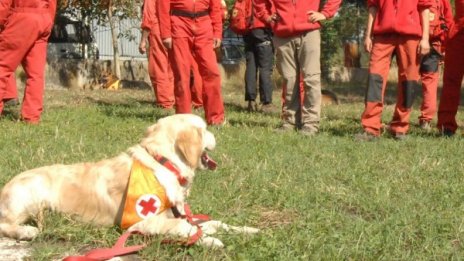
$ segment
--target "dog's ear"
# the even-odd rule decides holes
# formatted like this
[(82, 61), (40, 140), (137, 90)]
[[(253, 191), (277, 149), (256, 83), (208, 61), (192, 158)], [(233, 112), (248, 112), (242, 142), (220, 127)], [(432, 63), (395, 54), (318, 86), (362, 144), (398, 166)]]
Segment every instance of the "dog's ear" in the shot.
[(190, 167), (194, 169), (198, 167), (203, 149), (202, 136), (202, 131), (198, 128), (189, 128), (179, 132), (176, 138), (176, 151), (182, 156), (185, 161)]

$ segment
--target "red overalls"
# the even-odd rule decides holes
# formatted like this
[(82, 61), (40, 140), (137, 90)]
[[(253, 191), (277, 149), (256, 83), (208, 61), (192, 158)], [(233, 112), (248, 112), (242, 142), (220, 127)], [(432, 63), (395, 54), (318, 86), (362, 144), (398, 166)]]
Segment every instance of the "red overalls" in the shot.
[[(439, 80), (439, 72), (440, 62), (444, 54), (444, 47), (447, 31), (453, 25), (453, 16), (449, 1), (450, 0), (432, 0), (433, 6), (430, 10), (430, 40), (431, 52), (427, 55), (423, 57), (420, 68), (420, 74), (422, 83), (423, 99), (421, 107), (421, 114), (419, 117), (419, 124), (431, 121), (435, 115), (437, 108), (437, 92)], [(445, 25), (447, 28), (440, 28)]]
[(361, 122), (365, 131), (379, 137), (382, 124), (381, 121), (381, 115), (383, 110), (384, 94), (392, 56), (395, 51), (398, 67), (398, 83), (397, 100), (393, 118), (390, 124), (390, 129), (392, 133), (396, 133), (403, 134), (407, 132), (409, 127), (409, 118), (414, 96), (414, 92), (419, 86), (419, 69), (420, 57), (417, 52), (422, 33), (421, 21), (419, 10), (430, 7), (430, 1), (426, 0), (411, 0), (405, 1), (383, 0), (368, 0), (368, 7), (377, 7), (377, 14), (373, 26), (373, 33), (374, 37), (369, 66), (368, 88), (366, 93), (365, 108), (361, 118)]
[[(52, 27), (56, 9), (56, 0), (4, 0), (1, 5), (11, 7), (11, 13), (7, 15), (5, 26), (0, 35), (0, 113), (3, 109), (3, 99), (7, 90), (8, 82), (13, 73), (21, 62), (27, 77), (24, 97), (22, 105), (21, 116), (24, 121), (31, 123), (38, 123), (43, 109), (44, 75), (46, 60), (47, 43)], [(1, 20), (5, 21), (5, 18), (0, 18)]]
[(161, 41), (159, 25), (156, 8), (156, 4), (157, 0), (144, 0), (143, 13), (141, 29), (149, 31), (148, 42), (149, 40), (148, 65), (148, 71), (152, 84), (155, 95), (157, 105), (163, 108), (171, 108), (174, 104), (174, 80), (168, 57), (168, 53)]
[(221, 81), (219, 69), (213, 47), (214, 43), (213, 39), (222, 39), (222, 17), (220, 0), (165, 0), (158, 2), (158, 6), (161, 34), (162, 39), (172, 38), (172, 48), (169, 52), (175, 80), (176, 113), (191, 113), (191, 108), (190, 75), (192, 64), (190, 57), (193, 56), (198, 66), (203, 85), (202, 97), (206, 120), (208, 124), (212, 125), (221, 124), (224, 120), (224, 107), (221, 92)]
[(455, 3), (456, 11), (454, 27), (450, 30), (449, 37), (446, 48), (445, 62), (445, 66), (443, 80), (443, 87), (438, 112), (438, 119), (437, 126), (440, 131), (450, 134), (453, 134), (456, 130), (458, 126), (455, 118), (460, 101), (460, 90), (464, 74), (464, 51), (463, 47), (464, 39), (464, 0), (456, 0)]

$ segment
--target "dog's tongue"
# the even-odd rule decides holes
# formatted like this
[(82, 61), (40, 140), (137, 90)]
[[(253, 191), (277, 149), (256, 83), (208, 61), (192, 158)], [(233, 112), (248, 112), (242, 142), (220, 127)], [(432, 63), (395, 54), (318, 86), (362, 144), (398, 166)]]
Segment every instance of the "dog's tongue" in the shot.
[(202, 155), (201, 159), (204, 165), (208, 167), (209, 170), (215, 170), (217, 168), (217, 164), (214, 160), (210, 158), (206, 152), (205, 151)]

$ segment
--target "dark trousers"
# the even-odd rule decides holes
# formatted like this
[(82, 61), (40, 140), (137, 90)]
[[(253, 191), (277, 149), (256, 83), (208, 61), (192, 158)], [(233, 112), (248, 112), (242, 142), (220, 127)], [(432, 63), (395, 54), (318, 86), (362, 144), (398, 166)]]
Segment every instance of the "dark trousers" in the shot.
[(254, 101), (257, 96), (257, 80), (259, 77), (259, 90), (260, 102), (263, 104), (270, 104), (272, 101), (272, 86), (273, 86), (271, 78), (273, 65), (274, 49), (272, 43), (272, 33), (270, 29), (262, 28), (252, 29), (250, 33), (244, 36), (245, 46), (246, 65), (245, 80), (245, 101)]

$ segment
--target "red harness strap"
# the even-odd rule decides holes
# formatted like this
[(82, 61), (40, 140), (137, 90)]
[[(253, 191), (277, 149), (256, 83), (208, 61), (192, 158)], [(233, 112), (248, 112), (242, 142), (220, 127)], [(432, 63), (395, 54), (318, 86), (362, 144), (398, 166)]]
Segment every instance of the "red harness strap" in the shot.
[(137, 252), (146, 246), (144, 245), (138, 245), (125, 247), (124, 245), (129, 236), (133, 234), (141, 234), (135, 230), (130, 232), (126, 232), (123, 234), (121, 236), (114, 245), (113, 247), (109, 248), (102, 248), (94, 249), (88, 252), (82, 256), (69, 256), (63, 259), (63, 261), (101, 261), (111, 259), (111, 258)]

